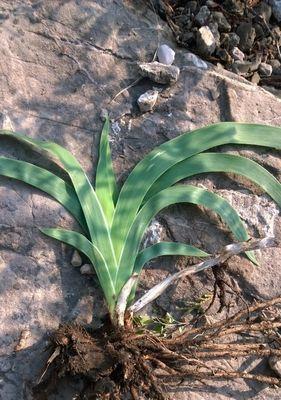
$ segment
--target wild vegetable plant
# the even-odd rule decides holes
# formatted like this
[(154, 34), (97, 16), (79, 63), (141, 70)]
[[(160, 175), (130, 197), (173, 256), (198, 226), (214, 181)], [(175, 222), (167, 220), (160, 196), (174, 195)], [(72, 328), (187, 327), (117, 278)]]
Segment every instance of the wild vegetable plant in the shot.
[[(120, 303), (124, 309), (133, 299), (138, 277), (146, 263), (156, 257), (168, 255), (176, 255), (206, 257), (207, 253), (190, 245), (172, 242), (160, 242), (142, 250), (141, 245), (146, 230), (152, 219), (164, 208), (176, 203), (190, 203), (206, 207), (217, 213), (228, 227), (237, 241), (247, 241), (249, 237), (244, 225), (234, 208), (224, 199), (216, 194), (195, 186), (177, 183), (181, 180), (198, 174), (212, 172), (224, 172), (242, 175), (261, 187), (281, 207), (281, 186), (275, 177), (257, 163), (241, 156), (205, 151), (225, 144), (252, 145), (281, 149), (281, 128), (258, 125), (235, 123), (220, 123), (185, 133), (157, 147), (135, 166), (120, 190), (117, 184), (113, 170), (108, 137), (109, 133), (109, 120), (107, 119), (102, 130), (96, 174), (95, 185), (91, 183), (79, 163), (71, 153), (56, 143), (35, 140), (23, 135), (9, 131), (1, 131), (1, 135), (14, 138), (57, 160), (69, 176), (69, 181), (64, 180), (52, 172), (27, 162), (4, 157), (0, 157), (0, 174), (23, 181), (47, 193), (64, 206), (74, 217), (80, 225), (82, 233), (57, 228), (41, 229), (44, 234), (73, 246), (88, 257), (95, 270), (105, 297), (112, 322), (123, 325), (124, 310), (120, 309)], [(247, 257), (255, 263), (253, 252), (247, 252)]]

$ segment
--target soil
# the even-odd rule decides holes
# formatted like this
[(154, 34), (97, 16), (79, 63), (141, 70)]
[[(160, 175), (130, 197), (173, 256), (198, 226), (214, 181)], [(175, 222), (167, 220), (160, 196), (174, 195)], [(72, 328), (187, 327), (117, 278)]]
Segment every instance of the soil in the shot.
[(126, 329), (115, 330), (107, 320), (101, 329), (90, 331), (78, 325), (62, 325), (52, 336), (50, 342), (50, 356), (38, 384), (34, 389), (34, 399), (39, 400), (49, 400), (48, 396), (57, 389), (60, 380), (66, 376), (79, 377), (82, 382), (80, 393), (75, 398), (80, 400), (109, 399), (115, 400), (132, 399), (148, 399), (163, 400), (169, 398), (169, 390), (192, 378), (189, 385), (197, 380), (241, 378), (255, 380), (267, 385), (281, 385), (281, 378), (276, 374), (256, 374), (210, 367), (209, 360), (222, 358), (227, 359), (242, 357), (249, 358), (254, 355), (259, 358), (280, 357), (281, 351), (280, 331), (281, 325), (280, 307), (281, 297), (269, 301), (258, 303), (235, 314), (226, 320), (209, 325), (205, 324), (196, 328), (189, 326), (181, 333), (175, 330), (167, 337), (162, 337), (140, 327), (127, 325)]

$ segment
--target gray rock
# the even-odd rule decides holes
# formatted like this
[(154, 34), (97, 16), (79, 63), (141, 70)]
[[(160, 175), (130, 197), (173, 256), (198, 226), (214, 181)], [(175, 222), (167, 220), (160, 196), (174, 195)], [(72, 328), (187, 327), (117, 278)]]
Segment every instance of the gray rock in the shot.
[(197, 35), (197, 48), (199, 52), (203, 55), (208, 56), (212, 55), (215, 50), (216, 46), (216, 40), (212, 32), (208, 26), (203, 26), (198, 30)]
[(207, 22), (209, 18), (211, 13), (208, 7), (206, 6), (202, 6), (199, 11), (196, 15), (195, 17), (195, 21), (201, 26), (206, 25)]
[(241, 0), (226, 0), (223, 2), (223, 6), (228, 12), (236, 14), (241, 16), (244, 14), (245, 6)]
[(259, 66), (259, 71), (262, 76), (271, 76), (272, 74), (273, 69), (272, 65), (265, 63), (261, 63)]
[(243, 61), (245, 57), (245, 55), (238, 47), (234, 47), (231, 53), (234, 59), (234, 60), (238, 61), (237, 60)]
[(197, 1), (187, 1), (186, 4), (186, 9), (190, 11), (191, 14), (194, 14), (196, 12), (197, 6)]
[(243, 51), (248, 51), (252, 48), (255, 38), (256, 35), (255, 30), (250, 22), (242, 22), (238, 27), (236, 32), (239, 37), (240, 37), (239, 48)]
[(234, 62), (231, 67), (234, 72), (240, 75), (244, 75), (248, 73), (250, 71), (251, 65), (252, 63), (248, 61), (242, 61), (238, 60)]
[(269, 60), (268, 63), (269, 64), (272, 66), (272, 74), (275, 75), (280, 75), (281, 73), (281, 62), (279, 60), (275, 59), (271, 60)]
[(171, 65), (167, 65), (154, 61), (156, 62), (148, 63), (141, 63), (137, 66), (139, 66), (139, 71), (142, 76), (147, 77), (149, 78), (155, 82), (163, 84), (172, 84), (176, 82), (178, 80), (180, 72), (179, 68), (176, 66)]
[(281, 377), (281, 358), (276, 356), (270, 356), (268, 360), (270, 367), (277, 375), (277, 376)]
[(175, 53), (173, 49), (172, 49), (167, 45), (163, 44), (158, 48), (157, 53), (158, 61), (163, 64), (169, 65), (173, 64), (175, 57)]
[(147, 112), (152, 110), (156, 103), (158, 96), (158, 91), (156, 90), (149, 90), (140, 96), (137, 101), (141, 112)]
[(254, 72), (254, 73), (251, 78), (251, 82), (256, 85), (259, 84), (260, 80), (260, 76), (258, 72)]
[(269, 4), (264, 1), (263, 1), (259, 3), (254, 9), (257, 15), (258, 15), (268, 23), (271, 17), (272, 13), (272, 8)]
[(208, 25), (208, 26), (212, 33), (215, 39), (216, 45), (216, 47), (219, 47), (220, 45), (220, 35), (218, 27), (218, 24), (215, 22), (210, 22)]
[(232, 50), (235, 46), (236, 48), (240, 41), (240, 38), (236, 33), (232, 32), (230, 33), (226, 33), (221, 35), (221, 46), (225, 47), (228, 51)]
[(208, 69), (208, 67), (207, 63), (197, 56), (194, 54), (192, 53), (188, 53), (184, 55), (185, 60), (187, 61), (188, 65), (191, 65), (204, 70)]
[(281, 0), (269, 0), (270, 5), (271, 3), (272, 8), (272, 12), (274, 16), (278, 22), (281, 22)]
[(93, 268), (91, 264), (85, 264), (81, 266), (80, 271), (82, 275), (94, 275), (95, 273)]
[(218, 24), (218, 28), (220, 32), (228, 32), (231, 30), (231, 26), (227, 20), (222, 12), (221, 12), (216, 11), (212, 13), (212, 20)]
[(74, 267), (80, 267), (82, 264), (82, 259), (80, 255), (77, 250), (74, 250), (71, 260), (71, 265)]

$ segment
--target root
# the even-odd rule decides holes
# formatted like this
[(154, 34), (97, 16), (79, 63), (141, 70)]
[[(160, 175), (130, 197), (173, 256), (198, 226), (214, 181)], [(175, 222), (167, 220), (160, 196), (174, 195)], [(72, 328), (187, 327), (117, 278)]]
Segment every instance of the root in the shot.
[(256, 374), (246, 371), (227, 370), (212, 366), (212, 360), (220, 358), (229, 359), (240, 357), (245, 359), (251, 356), (261, 359), (271, 356), (281, 357), (281, 343), (280, 338), (281, 318), (278, 306), (281, 302), (281, 297), (255, 304), (235, 314), (226, 320), (210, 325), (194, 329), (186, 327), (185, 331), (175, 337), (163, 338), (147, 331), (138, 334), (132, 329), (117, 332), (113, 329), (102, 330), (90, 332), (76, 325), (61, 326), (52, 338), (52, 352), (40, 381), (34, 391), (35, 394), (49, 393), (56, 388), (60, 379), (65, 376), (77, 376), (84, 378), (84, 387), (79, 397), (84, 400), (103, 399), (121, 400), (125, 398), (163, 400), (168, 398), (167, 390), (174, 385), (179, 385), (187, 379), (197, 380), (220, 379), (250, 379), (269, 385), (281, 385), (281, 377)]

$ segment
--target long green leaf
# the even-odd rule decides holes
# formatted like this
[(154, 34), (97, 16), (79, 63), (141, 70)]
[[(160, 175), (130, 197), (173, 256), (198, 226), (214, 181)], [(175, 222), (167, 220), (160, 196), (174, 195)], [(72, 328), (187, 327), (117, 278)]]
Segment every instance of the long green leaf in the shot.
[(111, 154), (108, 137), (109, 133), (109, 119), (107, 116), (101, 135), (99, 151), (99, 158), (96, 175), (95, 190), (103, 209), (107, 219), (109, 226), (111, 224), (118, 195), (117, 187), (111, 159)]
[(51, 228), (47, 228), (45, 229), (40, 229), (42, 233), (48, 236), (68, 244), (72, 246), (77, 249), (88, 257), (94, 267), (105, 296), (109, 307), (109, 309), (113, 311), (116, 300), (115, 288), (111, 277), (110, 270), (103, 256), (100, 252), (98, 248), (91, 243), (87, 238), (80, 233), (68, 230)]
[(88, 231), (83, 212), (74, 190), (68, 183), (54, 174), (44, 169), (24, 161), (15, 160), (4, 157), (0, 157), (0, 174), (7, 177), (17, 179), (35, 187), (45, 192), (51, 196), (64, 206), (75, 218), (83, 229), (86, 235)]
[[(157, 179), (171, 167), (181, 161), (208, 149), (225, 144), (245, 144), (263, 146), (281, 149), (281, 128), (259, 125), (232, 123), (222, 123), (199, 129), (189, 133), (186, 133), (170, 141), (163, 144), (152, 151), (141, 161), (137, 165), (133, 170), (127, 179), (120, 193), (116, 207), (111, 231), (117, 260), (119, 260), (122, 253), (122, 249), (131, 226), (146, 194)], [(119, 262), (120, 268), (124, 266)]]
[(281, 207), (281, 185), (276, 178), (265, 169), (257, 163), (244, 157), (233, 155), (218, 153), (202, 153), (189, 158), (177, 164), (172, 167), (158, 179), (147, 194), (145, 198), (144, 202), (155, 194), (181, 180), (201, 173), (218, 172), (233, 173), (244, 176), (262, 188)]
[(61, 146), (51, 142), (46, 142), (32, 139), (26, 136), (16, 133), (8, 131), (1, 131), (0, 134), (12, 137), (37, 149), (48, 153), (59, 160), (70, 177), (83, 211), (91, 239), (91, 240), (103, 255), (106, 262), (110, 269), (110, 273), (112, 277), (116, 277), (117, 267), (115, 256), (111, 239), (108, 225), (102, 208), (94, 190), (86, 174), (74, 156), (68, 151)]
[[(235, 238), (239, 241), (247, 241), (249, 237), (243, 223), (234, 208), (223, 198), (213, 193), (203, 189), (189, 185), (178, 185), (171, 188), (167, 188), (151, 198), (138, 213), (128, 235), (121, 257), (117, 281), (117, 293), (122, 288), (122, 283), (127, 281), (133, 270), (134, 265), (127, 261), (133, 259), (138, 250), (144, 233), (149, 223), (156, 214), (164, 208), (170, 205), (178, 203), (190, 203), (203, 206), (219, 214), (219, 215), (232, 232)], [(249, 258), (256, 262), (254, 257), (248, 253)]]
[(160, 242), (146, 248), (139, 253), (136, 259), (133, 272), (139, 274), (142, 268), (146, 263), (155, 258), (162, 256), (170, 256), (174, 255), (181, 256), (205, 257), (209, 256), (209, 254), (193, 246), (182, 243), (174, 242)]

